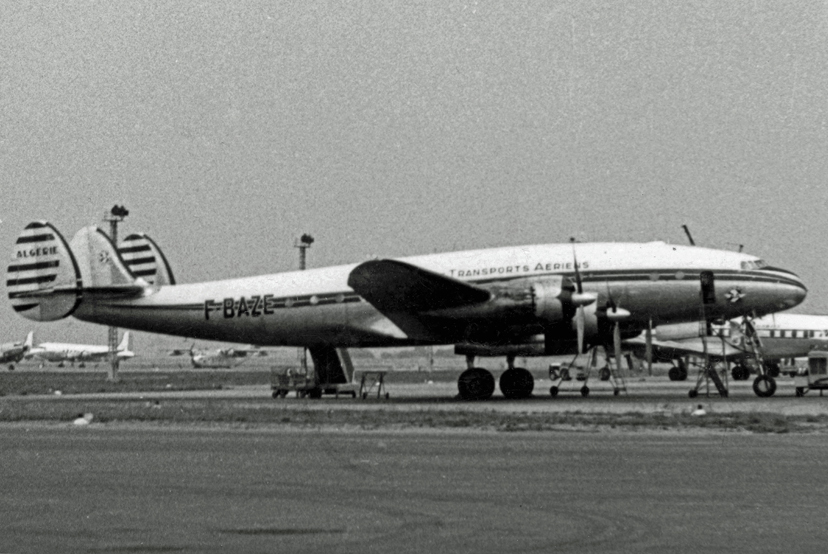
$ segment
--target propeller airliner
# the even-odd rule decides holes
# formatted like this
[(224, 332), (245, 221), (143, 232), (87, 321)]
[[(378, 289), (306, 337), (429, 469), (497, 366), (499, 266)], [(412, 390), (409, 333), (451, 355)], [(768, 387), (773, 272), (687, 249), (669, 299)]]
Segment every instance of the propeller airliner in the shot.
[[(68, 244), (55, 227), (45, 221), (30, 223), (16, 241), (7, 275), (7, 289), (14, 311), (33, 321), (53, 321), (70, 315), (84, 321), (176, 336), (271, 346), (308, 347), (320, 383), (336, 383), (345, 378), (337, 348), (453, 344), (457, 353), (466, 356), (467, 369), (458, 378), (459, 396), (465, 399), (487, 399), (495, 392), (493, 373), (474, 364), (477, 356), (506, 356), (509, 368), (499, 378), (500, 391), (509, 398), (529, 397), (535, 385), (530, 371), (514, 366), (515, 357), (531, 350), (540, 356), (580, 351), (587, 345), (613, 345), (618, 353), (622, 339), (632, 337), (652, 325), (761, 315), (793, 307), (805, 299), (807, 288), (796, 275), (745, 253), (667, 244), (663, 242), (546, 244), (506, 247), (366, 261), (362, 263), (200, 283), (176, 284), (166, 260), (156, 245), (144, 235), (117, 246), (97, 226), (82, 228)], [(141, 267), (141, 276), (130, 269)]]

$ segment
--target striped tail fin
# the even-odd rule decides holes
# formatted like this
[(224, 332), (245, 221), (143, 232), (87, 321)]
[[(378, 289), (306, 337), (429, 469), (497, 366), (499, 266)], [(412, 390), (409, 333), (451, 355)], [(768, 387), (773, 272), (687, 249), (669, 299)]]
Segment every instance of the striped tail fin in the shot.
[(80, 301), (81, 273), (76, 260), (68, 244), (54, 226), (45, 221), (31, 222), (18, 237), (15, 243), (11, 262), (7, 269), (7, 279), (6, 284), (10, 301), (14, 310), (25, 317), (37, 321), (53, 321), (70, 315), (77, 307)]
[(140, 233), (127, 236), (118, 246), (118, 250), (130, 271), (137, 277), (142, 278), (154, 286), (175, 285), (175, 280), (171, 268), (165, 256), (155, 242), (147, 234)]

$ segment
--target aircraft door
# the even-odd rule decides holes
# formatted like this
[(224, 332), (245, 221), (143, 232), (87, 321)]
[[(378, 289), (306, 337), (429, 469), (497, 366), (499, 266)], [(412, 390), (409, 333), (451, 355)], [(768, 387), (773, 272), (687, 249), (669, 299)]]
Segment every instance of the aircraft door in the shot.
[(701, 292), (702, 302), (705, 305), (715, 304), (716, 302), (714, 275), (712, 271), (703, 271), (700, 275)]

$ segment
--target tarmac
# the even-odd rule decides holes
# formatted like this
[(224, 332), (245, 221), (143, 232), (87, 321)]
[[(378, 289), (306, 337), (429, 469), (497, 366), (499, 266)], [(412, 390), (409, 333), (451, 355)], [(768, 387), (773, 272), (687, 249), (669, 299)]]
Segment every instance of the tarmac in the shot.
[(273, 429), (218, 429), (95, 423), (86, 426), (27, 424), (0, 425), (3, 493), (0, 497), (0, 552), (344, 552), (656, 552), (824, 552), (828, 534), (823, 521), (828, 494), (823, 468), (828, 464), (828, 444), (822, 436), (725, 434), (705, 436), (572, 432), (533, 433), (336, 431)]

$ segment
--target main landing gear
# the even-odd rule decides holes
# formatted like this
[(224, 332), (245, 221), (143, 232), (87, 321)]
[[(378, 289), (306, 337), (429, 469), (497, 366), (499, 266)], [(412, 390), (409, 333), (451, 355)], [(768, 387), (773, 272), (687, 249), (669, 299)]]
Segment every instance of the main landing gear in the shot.
[[(474, 366), (474, 356), (467, 356), (467, 368), (458, 379), (458, 390), (460, 398), (466, 400), (485, 400), (491, 398), (495, 389), (495, 380), (492, 374), (486, 369)], [(514, 367), (514, 356), (507, 356), (508, 369), (500, 377), (499, 382), (500, 390), (507, 399), (519, 399), (531, 397), (534, 387), (534, 379), (531, 373), (524, 368)]]

